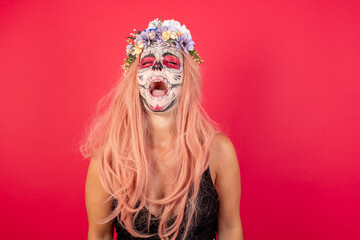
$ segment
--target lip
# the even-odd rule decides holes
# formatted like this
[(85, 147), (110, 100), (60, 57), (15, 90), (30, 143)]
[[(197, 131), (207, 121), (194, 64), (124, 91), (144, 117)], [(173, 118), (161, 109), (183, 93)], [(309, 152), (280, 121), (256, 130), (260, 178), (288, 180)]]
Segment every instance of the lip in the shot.
[[(147, 92), (148, 92), (151, 99), (155, 100), (159, 100), (163, 98), (168, 96), (170, 92), (169, 90), (170, 90), (169, 84), (166, 78), (164, 78), (161, 76), (154, 76), (149, 78), (147, 86)], [(163, 82), (164, 84), (167, 88), (167, 92), (166, 94), (162, 96), (156, 97), (152, 95), (151, 96), (150, 90), (150, 86), (152, 82)]]

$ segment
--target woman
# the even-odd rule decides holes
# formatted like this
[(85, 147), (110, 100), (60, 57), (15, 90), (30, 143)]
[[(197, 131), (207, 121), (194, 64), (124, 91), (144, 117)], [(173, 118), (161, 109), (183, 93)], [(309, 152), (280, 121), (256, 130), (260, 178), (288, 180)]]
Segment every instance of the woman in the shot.
[(91, 157), (86, 183), (86, 205), (89, 223), (88, 239), (113, 239), (114, 225), (119, 239), (198, 239), (212, 240), (216, 238), (216, 232), (219, 240), (239, 240), (243, 238), (241, 221), (239, 213), (240, 195), (240, 172), (235, 150), (229, 138), (220, 132), (202, 110), (199, 104), (201, 89), (201, 81), (198, 65), (202, 61), (194, 48), (190, 33), (185, 26), (174, 20), (161, 21), (154, 19), (146, 30), (137, 32), (130, 37), (124, 69), (126, 71), (121, 81), (108, 96), (109, 105), (104, 104), (104, 108), (94, 120), (81, 150), (85, 157)]

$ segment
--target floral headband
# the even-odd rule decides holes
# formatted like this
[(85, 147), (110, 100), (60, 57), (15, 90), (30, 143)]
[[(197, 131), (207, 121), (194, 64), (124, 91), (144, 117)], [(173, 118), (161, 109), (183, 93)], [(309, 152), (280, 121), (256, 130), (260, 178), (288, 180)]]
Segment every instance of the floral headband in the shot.
[(134, 28), (134, 33), (130, 33), (131, 37), (128, 37), (126, 50), (127, 58), (125, 58), (125, 64), (122, 66), (126, 73), (130, 66), (141, 53), (143, 49), (150, 45), (153, 42), (174, 42), (177, 48), (184, 51), (186, 54), (190, 54), (193, 57), (194, 61), (200, 64), (203, 62), (197, 52), (194, 48), (194, 43), (191, 36), (190, 32), (185, 25), (181, 25), (178, 21), (173, 20), (168, 20), (162, 21), (157, 18), (150, 22), (147, 29), (142, 31), (137, 31)]

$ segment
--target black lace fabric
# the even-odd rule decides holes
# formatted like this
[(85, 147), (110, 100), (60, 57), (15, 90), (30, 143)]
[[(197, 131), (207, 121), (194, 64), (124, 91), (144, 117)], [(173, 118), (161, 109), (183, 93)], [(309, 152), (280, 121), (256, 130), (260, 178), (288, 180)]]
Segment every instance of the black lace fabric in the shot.
[[(218, 195), (211, 178), (209, 166), (206, 171), (203, 173), (198, 196), (198, 205), (197, 224), (193, 225), (189, 231), (186, 240), (215, 240), (216, 238), (218, 211)], [(138, 238), (133, 236), (122, 227), (116, 218), (114, 224), (117, 234), (117, 240), (139, 240), (143, 239), (154, 240), (160, 240), (157, 234), (158, 225), (160, 220), (151, 220), (149, 230), (144, 233), (156, 234), (156, 235), (150, 238)], [(135, 226), (137, 230), (144, 232), (145, 228), (147, 231), (147, 218), (150, 213), (144, 207), (139, 213), (138, 217), (135, 222)], [(181, 240), (183, 231), (185, 224), (185, 218), (180, 227), (179, 234), (175, 240)], [(115, 199), (113, 202), (114, 207), (118, 204)], [(173, 222), (172, 218), (169, 222)]]

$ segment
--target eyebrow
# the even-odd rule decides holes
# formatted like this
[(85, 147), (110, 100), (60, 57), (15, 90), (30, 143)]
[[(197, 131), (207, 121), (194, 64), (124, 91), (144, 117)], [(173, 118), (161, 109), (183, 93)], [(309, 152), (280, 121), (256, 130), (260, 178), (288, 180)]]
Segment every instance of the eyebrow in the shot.
[(149, 54), (148, 54), (141, 58), (144, 59), (146, 57), (155, 57), (155, 55), (151, 53)]
[(167, 55), (171, 55), (177, 58), (179, 58), (179, 57), (171, 53), (167, 52), (162, 55), (163, 57)]

